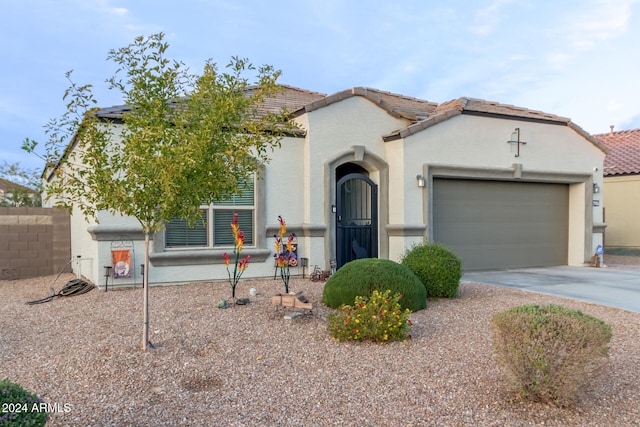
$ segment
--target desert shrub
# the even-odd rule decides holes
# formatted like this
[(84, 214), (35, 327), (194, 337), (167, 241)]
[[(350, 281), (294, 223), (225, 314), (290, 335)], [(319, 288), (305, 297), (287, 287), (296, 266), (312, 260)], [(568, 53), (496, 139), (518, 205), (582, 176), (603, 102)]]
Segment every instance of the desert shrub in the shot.
[(376, 342), (386, 342), (402, 340), (410, 336), (409, 332), (411, 325), (409, 318), (411, 311), (407, 309), (402, 309), (399, 302), (402, 297), (398, 294), (393, 294), (388, 290), (382, 293), (374, 289), (370, 298), (359, 296), (355, 298), (354, 304), (350, 306), (346, 305), (328, 315), (328, 329), (331, 335), (340, 341), (351, 340), (357, 341), (368, 340)]
[(393, 261), (385, 259), (368, 258), (354, 260), (344, 265), (332, 275), (325, 285), (323, 292), (323, 304), (333, 308), (338, 308), (344, 305), (351, 305), (357, 296), (370, 297), (374, 290), (382, 292), (390, 290), (392, 294), (398, 294), (402, 295), (400, 302), (402, 309), (408, 309), (412, 311), (417, 311), (426, 308), (426, 291), (418, 278), (406, 267)]
[(541, 306), (534, 304), (527, 304), (494, 314), (492, 321), (493, 338), (497, 360), (510, 374), (517, 392), (525, 399), (550, 403), (560, 406), (567, 406), (574, 403), (579, 394), (605, 365), (608, 357), (608, 344), (612, 336), (611, 327), (603, 321), (579, 311), (552, 304)]
[(406, 252), (401, 262), (414, 272), (421, 281), (425, 287), (429, 297), (441, 297), (452, 298), (457, 296), (460, 279), (462, 274), (461, 269), (461, 260), (454, 252), (442, 244), (436, 243), (422, 243), (414, 246)]
[(27, 391), (19, 385), (11, 382), (8, 379), (0, 380), (0, 405), (2, 409), (0, 413), (0, 426), (45, 426), (48, 416), (45, 408), (41, 407), (42, 400), (36, 395)]

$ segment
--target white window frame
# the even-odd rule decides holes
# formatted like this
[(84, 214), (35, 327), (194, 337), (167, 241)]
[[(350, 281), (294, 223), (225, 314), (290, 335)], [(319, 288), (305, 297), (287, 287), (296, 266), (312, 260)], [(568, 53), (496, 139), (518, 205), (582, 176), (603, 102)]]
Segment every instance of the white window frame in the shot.
[[(257, 179), (254, 173), (253, 178), (253, 204), (249, 205), (236, 205), (224, 203), (220, 204), (215, 203), (207, 205), (203, 205), (199, 208), (206, 212), (206, 237), (207, 241), (206, 245), (202, 245), (167, 246), (165, 237), (164, 251), (174, 251), (216, 249), (226, 249), (235, 247), (233, 243), (215, 245), (215, 211), (226, 211), (228, 212), (251, 211), (251, 218), (252, 230), (247, 230), (241, 226), (240, 229), (248, 236), (252, 238), (245, 240), (244, 248), (256, 248), (258, 240), (256, 222), (257, 218), (256, 214), (257, 208)], [(229, 232), (231, 232), (230, 222), (225, 226), (229, 227)]]

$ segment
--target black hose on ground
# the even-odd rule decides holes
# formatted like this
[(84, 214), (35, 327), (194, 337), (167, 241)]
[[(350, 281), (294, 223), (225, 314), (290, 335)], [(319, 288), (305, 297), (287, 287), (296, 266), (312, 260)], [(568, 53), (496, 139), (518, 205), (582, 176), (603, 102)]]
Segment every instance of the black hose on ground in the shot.
[(46, 297), (39, 300), (31, 301), (25, 304), (32, 305), (39, 304), (51, 301), (56, 297), (72, 296), (79, 295), (86, 293), (90, 291), (96, 286), (81, 279), (73, 279), (68, 282), (58, 293), (52, 293), (52, 295)]

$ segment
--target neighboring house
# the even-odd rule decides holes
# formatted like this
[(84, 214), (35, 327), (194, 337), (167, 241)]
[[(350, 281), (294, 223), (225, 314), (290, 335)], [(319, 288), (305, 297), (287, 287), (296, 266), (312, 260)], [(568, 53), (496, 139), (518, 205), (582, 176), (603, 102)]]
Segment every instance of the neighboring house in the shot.
[[(537, 111), (475, 99), (461, 98), (441, 104), (372, 89), (358, 87), (328, 96), (287, 86), (283, 94), (267, 103), (267, 109), (286, 107), (305, 132), (282, 140), (282, 145), (242, 197), (220, 204), (203, 207), (203, 221), (198, 229), (190, 229), (181, 221), (175, 221), (153, 237), (149, 281), (156, 284), (228, 278), (221, 253), (232, 249), (229, 224), (234, 212), (239, 213), (241, 228), (248, 234), (243, 254), (251, 254), (251, 263), (244, 276), (264, 277), (274, 275), (273, 236), (278, 231), (278, 214), (287, 221), (289, 231), (296, 232), (298, 257), (308, 260), (308, 272), (316, 265), (328, 270), (335, 262), (338, 267), (360, 255), (398, 260), (415, 242), (438, 241), (450, 246), (463, 260), (464, 270), (559, 265), (585, 265), (602, 241), (602, 212), (594, 186), (601, 186), (605, 147), (568, 119)], [(140, 283), (139, 267), (143, 258), (142, 232), (136, 220), (99, 212), (99, 223), (88, 223), (76, 213), (72, 218), (73, 255), (83, 256), (82, 274), (99, 285), (104, 279), (104, 266), (113, 265), (114, 253), (130, 257), (133, 273), (115, 284)], [(125, 106), (100, 110), (99, 115), (116, 126)]]
[(39, 196), (37, 191), (17, 183), (1, 178), (0, 179), (0, 206), (10, 207), (31, 206), (39, 205)]
[(607, 146), (608, 153), (605, 159), (604, 170), (604, 198), (605, 218), (607, 225), (605, 242), (607, 247), (640, 248), (640, 129), (613, 132), (613, 127), (610, 133), (594, 135), (594, 137)]

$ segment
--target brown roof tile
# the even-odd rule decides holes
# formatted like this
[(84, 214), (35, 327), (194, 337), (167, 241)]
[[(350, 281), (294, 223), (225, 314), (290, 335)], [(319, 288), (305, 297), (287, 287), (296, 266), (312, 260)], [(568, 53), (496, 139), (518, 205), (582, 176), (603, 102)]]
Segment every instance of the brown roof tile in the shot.
[[(326, 98), (325, 94), (306, 90), (286, 85), (279, 85), (283, 90), (274, 97), (266, 99), (261, 112), (280, 112), (283, 108), (288, 111), (292, 112), (298, 110), (304, 106), (317, 100)], [(132, 109), (127, 105), (120, 105), (99, 109), (97, 113), (97, 117), (108, 119), (117, 119), (121, 118), (123, 113), (130, 111)], [(255, 91), (255, 87), (250, 87), (245, 92), (246, 96), (250, 96)]]
[(296, 116), (313, 111), (339, 101), (355, 96), (362, 96), (384, 109), (391, 115), (408, 119), (414, 121), (426, 118), (436, 110), (437, 104), (428, 101), (406, 96), (364, 87), (354, 87), (354, 88), (335, 93), (324, 98), (317, 100), (310, 104), (305, 105), (294, 113)]
[(27, 192), (36, 193), (36, 191), (30, 188), (25, 186), (8, 180), (0, 177), (0, 193), (10, 193), (16, 190), (26, 191)]
[[(312, 103), (315, 101), (326, 98), (326, 94), (310, 91), (287, 85), (279, 85), (283, 90), (274, 97), (265, 99), (265, 102), (263, 106), (264, 111), (277, 113), (283, 110), (291, 112), (297, 111), (305, 105)], [(250, 96), (253, 92), (253, 88), (246, 91), (247, 96)]]
[(569, 127), (584, 137), (600, 149), (605, 152), (607, 151), (605, 146), (567, 118), (543, 112), (510, 105), (473, 98), (462, 97), (438, 105), (434, 111), (429, 115), (419, 119), (405, 128), (397, 130), (383, 136), (384, 141), (390, 141), (395, 139), (404, 138), (457, 115), (462, 114), (474, 114), (499, 117), (510, 117), (516, 119), (539, 121), (562, 124)]
[[(566, 118), (544, 112), (480, 99), (463, 97), (440, 104), (416, 98), (365, 87), (356, 87), (328, 95), (290, 86), (282, 85), (283, 91), (272, 98), (267, 99), (258, 114), (269, 112), (279, 112), (283, 109), (290, 112), (295, 117), (324, 107), (354, 96), (362, 96), (385, 110), (394, 117), (402, 118), (408, 121), (407, 126), (382, 136), (387, 141), (405, 137), (460, 114), (471, 114), (555, 123), (568, 126), (590, 141), (603, 151), (607, 151), (604, 145)], [(116, 119), (130, 109), (126, 105), (101, 109), (98, 113), (99, 117)], [(248, 88), (247, 95), (252, 93), (253, 88)]]
[(546, 113), (506, 104), (502, 104), (495, 102), (471, 98), (468, 101), (463, 110), (491, 114), (543, 120), (548, 120), (558, 122), (568, 123), (569, 119)]
[(634, 130), (627, 130), (593, 135), (593, 137), (602, 142), (608, 148), (608, 152), (604, 162), (604, 176), (621, 175), (640, 174), (640, 129)]

